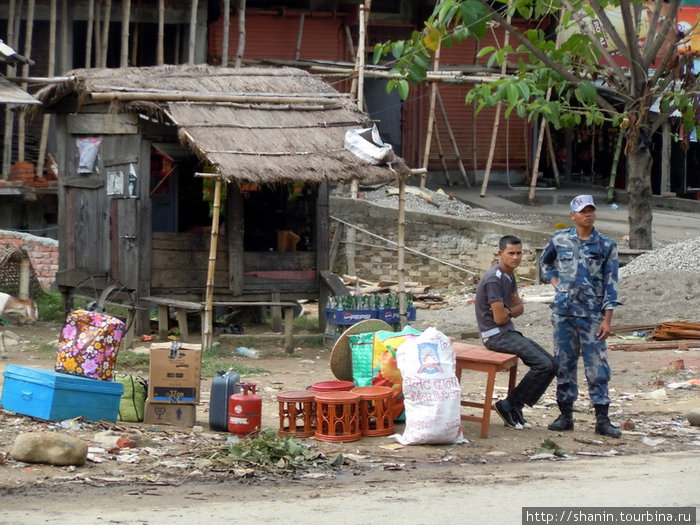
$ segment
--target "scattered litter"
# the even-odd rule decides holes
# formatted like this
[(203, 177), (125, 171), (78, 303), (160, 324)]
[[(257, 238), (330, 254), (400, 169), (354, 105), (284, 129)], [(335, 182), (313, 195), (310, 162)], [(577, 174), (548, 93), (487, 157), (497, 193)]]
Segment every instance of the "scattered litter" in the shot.
[(378, 448), (380, 448), (388, 450), (397, 450), (405, 447), (403, 445), (399, 443), (393, 443), (391, 444), (386, 445), (382, 445)]
[(547, 459), (556, 457), (565, 458), (569, 458), (572, 456), (551, 439), (545, 439), (539, 447), (535, 449), (535, 454), (529, 458), (532, 460)]
[(655, 447), (665, 442), (667, 440), (664, 438), (655, 438), (657, 439), (646, 437), (647, 436), (643, 437), (642, 442), (647, 445), (653, 447)]
[(666, 400), (668, 399), (666, 391), (664, 388), (662, 388), (648, 393), (646, 397), (649, 399), (658, 400)]

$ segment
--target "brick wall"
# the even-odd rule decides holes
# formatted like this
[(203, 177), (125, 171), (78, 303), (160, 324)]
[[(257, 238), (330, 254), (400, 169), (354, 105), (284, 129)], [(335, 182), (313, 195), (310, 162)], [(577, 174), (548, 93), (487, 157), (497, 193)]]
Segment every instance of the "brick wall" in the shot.
[[(495, 262), (498, 240), (504, 235), (510, 234), (518, 236), (523, 242), (523, 260), (518, 272), (518, 276), (535, 279), (535, 249), (544, 246), (550, 234), (546, 232), (535, 232), (513, 225), (416, 212), (407, 212), (405, 223), (405, 260), (406, 280), (429, 286), (434, 289), (454, 289), (471, 283)], [(350, 199), (332, 197), (331, 210), (334, 217), (359, 227), (367, 232), (356, 230), (355, 244), (356, 248), (355, 265), (357, 277), (371, 281), (397, 280), (397, 255), (396, 246), (374, 236), (397, 242), (398, 212), (394, 209), (378, 206), (367, 201), (357, 200), (350, 205)], [(337, 274), (347, 273), (346, 243), (347, 237), (344, 233), (332, 271)], [(332, 220), (332, 229), (336, 228), (339, 223)]]
[(39, 237), (25, 233), (4, 230), (0, 230), (0, 249), (2, 249), (8, 244), (14, 244), (24, 249), (29, 256), (32, 266), (43, 290), (49, 290), (54, 285), (58, 268), (58, 241), (54, 239)]

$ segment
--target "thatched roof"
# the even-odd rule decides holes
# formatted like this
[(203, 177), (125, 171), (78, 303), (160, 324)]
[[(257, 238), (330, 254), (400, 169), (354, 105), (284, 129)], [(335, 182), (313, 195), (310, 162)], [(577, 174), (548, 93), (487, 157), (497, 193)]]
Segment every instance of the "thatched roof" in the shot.
[(56, 104), (67, 97), (76, 98), (83, 104), (111, 102), (111, 111), (140, 113), (177, 126), (180, 142), (194, 151), (201, 161), (213, 165), (226, 179), (262, 183), (289, 181), (305, 181), (309, 182), (361, 180), (388, 180), (406, 176), (411, 172), (400, 158), (391, 166), (371, 166), (343, 148), (346, 130), (370, 126), (368, 118), (345, 96), (323, 81), (301, 70), (292, 68), (225, 68), (202, 65), (171, 65), (142, 68), (96, 69), (75, 70), (65, 75), (74, 79), (46, 87), (34, 95), (44, 103), (43, 111), (55, 111)]

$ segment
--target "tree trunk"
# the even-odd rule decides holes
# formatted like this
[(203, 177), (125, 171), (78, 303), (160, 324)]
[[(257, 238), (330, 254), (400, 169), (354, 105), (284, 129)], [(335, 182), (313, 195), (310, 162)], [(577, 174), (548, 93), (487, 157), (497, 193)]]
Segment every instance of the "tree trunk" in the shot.
[(628, 181), (627, 185), (629, 232), (629, 249), (652, 249), (652, 219), (651, 200), (652, 196), (651, 179), (652, 158), (648, 149), (640, 149), (627, 153), (627, 161)]

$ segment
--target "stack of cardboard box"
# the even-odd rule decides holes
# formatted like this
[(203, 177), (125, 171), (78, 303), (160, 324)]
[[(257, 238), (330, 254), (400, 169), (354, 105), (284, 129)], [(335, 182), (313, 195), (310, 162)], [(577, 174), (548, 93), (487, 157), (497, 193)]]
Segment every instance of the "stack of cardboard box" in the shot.
[(193, 426), (195, 422), (196, 407), (199, 402), (200, 392), (201, 354), (201, 344), (185, 343), (174, 341), (167, 343), (152, 343), (150, 350), (149, 389), (144, 414), (144, 422), (150, 424), (160, 424), (182, 426)]

